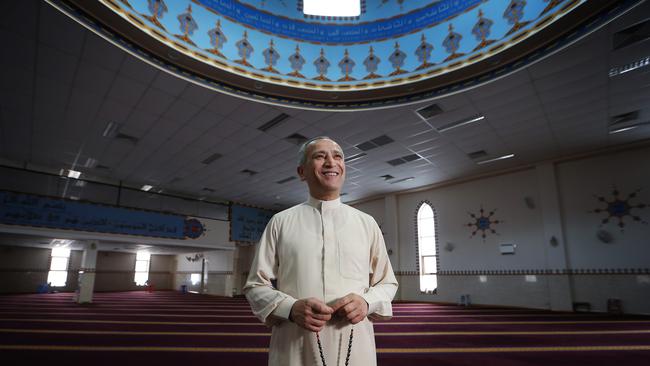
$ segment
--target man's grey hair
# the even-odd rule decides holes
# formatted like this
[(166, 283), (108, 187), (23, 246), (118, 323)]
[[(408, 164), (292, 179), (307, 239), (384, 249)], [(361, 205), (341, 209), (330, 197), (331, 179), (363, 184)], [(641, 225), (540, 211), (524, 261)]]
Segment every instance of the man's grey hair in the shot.
[(315, 142), (321, 140), (330, 140), (336, 143), (333, 139), (327, 136), (318, 136), (310, 139), (306, 141), (302, 144), (301, 145), (298, 152), (298, 166), (300, 166), (304, 165), (307, 159), (307, 158), (306, 154), (309, 146), (310, 145)]

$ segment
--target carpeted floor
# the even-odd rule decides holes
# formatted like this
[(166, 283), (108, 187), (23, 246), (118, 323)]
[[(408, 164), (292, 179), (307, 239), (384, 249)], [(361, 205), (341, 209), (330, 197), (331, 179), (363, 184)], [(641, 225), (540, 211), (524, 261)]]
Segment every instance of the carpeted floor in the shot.
[[(195, 365), (198, 361), (213, 365), (266, 365), (270, 330), (254, 318), (244, 298), (227, 298), (169, 291), (147, 292), (96, 293), (92, 304), (80, 306), (74, 302), (72, 293), (0, 295), (0, 352), (4, 359), (14, 359), (27, 364), (108, 365)], [(535, 310), (482, 307), (465, 307), (424, 303), (395, 303), (392, 321), (375, 323), (379, 366), (428, 365), (540, 365), (614, 365), (618, 366), (647, 365), (650, 357), (650, 317), (636, 316), (613, 317), (601, 314), (563, 313)]]

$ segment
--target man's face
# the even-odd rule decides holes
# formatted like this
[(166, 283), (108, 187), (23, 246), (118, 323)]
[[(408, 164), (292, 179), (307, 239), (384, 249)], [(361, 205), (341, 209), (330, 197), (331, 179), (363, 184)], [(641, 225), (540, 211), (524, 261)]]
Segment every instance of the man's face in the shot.
[(298, 173), (302, 180), (306, 180), (311, 195), (315, 198), (323, 200), (330, 200), (338, 198), (345, 178), (345, 167), (343, 153), (339, 145), (334, 141), (327, 139), (322, 139), (310, 144), (307, 148), (305, 164), (298, 167)]

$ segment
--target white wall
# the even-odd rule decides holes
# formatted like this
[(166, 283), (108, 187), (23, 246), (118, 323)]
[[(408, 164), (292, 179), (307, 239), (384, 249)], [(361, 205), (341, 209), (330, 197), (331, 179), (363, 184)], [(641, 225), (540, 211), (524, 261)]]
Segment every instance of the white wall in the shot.
[[(532, 168), (411, 193), (397, 194), (396, 203), (390, 203), (393, 196), (357, 204), (356, 207), (374, 216), (378, 222), (390, 221), (390, 207), (397, 209), (397, 252), (390, 257), (400, 283), (399, 299), (457, 302), (462, 294), (470, 294), (473, 303), (518, 306), (570, 311), (573, 302), (589, 302), (593, 310), (606, 311), (607, 298), (622, 299), (625, 312), (650, 313), (650, 302), (642, 299), (650, 295), (650, 245), (650, 226), (627, 217), (623, 232), (615, 225), (618, 221), (599, 227), (606, 214), (589, 212), (605, 206), (593, 196), (602, 195), (610, 199), (612, 189), (615, 184), (623, 195), (642, 189), (631, 202), (650, 204), (650, 169), (639, 169), (650, 156), (650, 148), (637, 149), (563, 162), (542, 164)], [(416, 272), (416, 238), (415, 227), (416, 209), (423, 200), (431, 203), (436, 211), (440, 263), (438, 292), (434, 294), (424, 294), (419, 291), (419, 278)], [(484, 240), (479, 233), (472, 237), (470, 212), (478, 215), (481, 206), (487, 213), (494, 210), (494, 219), (500, 222), (493, 225), (497, 234), (487, 233)], [(596, 232), (602, 229), (609, 231), (615, 240), (605, 245), (596, 238)], [(503, 256), (498, 249), (501, 243), (516, 244), (516, 254)], [(650, 208), (632, 210), (646, 222), (650, 221)], [(444, 250), (446, 242), (453, 244), (453, 251)]]
[[(232, 296), (233, 292), (233, 280), (234, 250), (218, 250), (216, 251), (193, 252), (176, 256), (176, 270), (174, 278), (175, 283), (174, 286), (178, 291), (183, 285), (187, 286), (187, 290), (222, 296)], [(202, 273), (203, 269), (205, 275), (203, 289), (200, 284), (193, 285), (190, 278), (193, 273)], [(205, 260), (205, 269), (202, 267)]]
[[(624, 228), (619, 228), (617, 219), (613, 219), (608, 223), (601, 226), (601, 220), (609, 216), (605, 213), (593, 213), (595, 209), (607, 207), (605, 203), (598, 201), (597, 196), (603, 196), (608, 202), (614, 199), (612, 192), (616, 188), (620, 192), (619, 197), (627, 201), (628, 195), (640, 189), (636, 198), (629, 199), (631, 204), (643, 203), (649, 207), (644, 209), (632, 209), (630, 213), (640, 216), (646, 222), (650, 221), (650, 168), (643, 168), (650, 156), (650, 149), (632, 151), (558, 164), (557, 169), (566, 239), (569, 243), (568, 254), (570, 264), (572, 269), (607, 268), (647, 268), (650, 264), (650, 225), (636, 222), (629, 216), (623, 218)], [(595, 234), (600, 230), (605, 230), (612, 235), (613, 241), (608, 244), (600, 242)]]

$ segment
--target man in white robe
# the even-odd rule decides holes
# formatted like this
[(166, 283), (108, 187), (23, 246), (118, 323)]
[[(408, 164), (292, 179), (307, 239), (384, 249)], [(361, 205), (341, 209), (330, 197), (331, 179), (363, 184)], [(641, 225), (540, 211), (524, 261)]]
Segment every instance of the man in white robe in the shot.
[[(313, 365), (332, 366), (376, 366), (376, 352), (373, 327), (370, 319), (392, 317), (392, 301), (398, 286), (386, 250), (381, 231), (372, 217), (340, 202), (340, 193), (345, 177), (344, 153), (337, 143), (326, 137), (318, 137), (306, 142), (299, 151), (298, 174), (309, 187), (310, 197), (308, 201), (278, 213), (269, 222), (259, 242), (244, 291), (255, 315), (272, 329), (269, 359), (269, 366), (309, 366)], [(323, 349), (320, 353), (317, 338), (318, 334)], [(275, 278), (277, 289), (271, 284)]]

